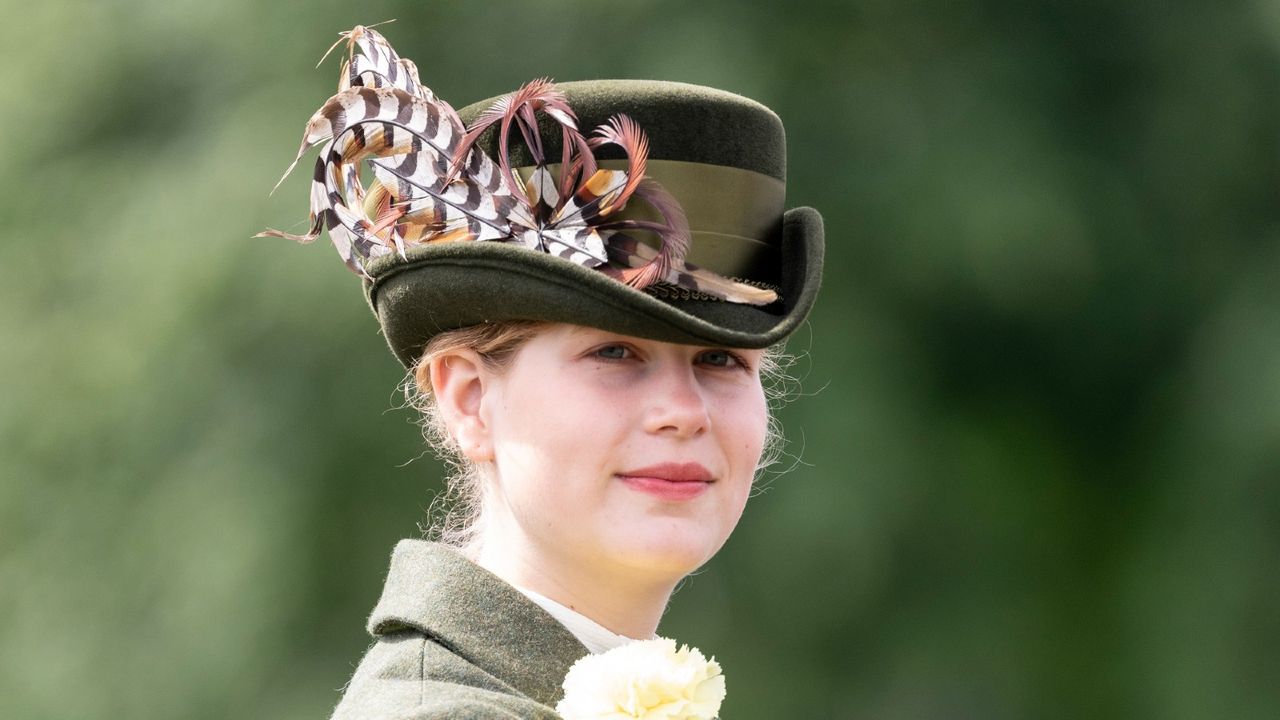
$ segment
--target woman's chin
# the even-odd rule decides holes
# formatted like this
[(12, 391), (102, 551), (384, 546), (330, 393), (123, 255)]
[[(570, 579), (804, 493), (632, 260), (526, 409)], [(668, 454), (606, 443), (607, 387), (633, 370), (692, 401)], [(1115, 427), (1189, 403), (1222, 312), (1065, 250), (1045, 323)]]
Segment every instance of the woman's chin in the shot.
[(632, 569), (670, 577), (677, 580), (693, 572), (709, 561), (723, 543), (723, 538), (710, 536), (705, 526), (687, 528), (667, 526), (663, 531), (638, 532), (622, 538), (615, 538), (613, 558), (620, 564)]

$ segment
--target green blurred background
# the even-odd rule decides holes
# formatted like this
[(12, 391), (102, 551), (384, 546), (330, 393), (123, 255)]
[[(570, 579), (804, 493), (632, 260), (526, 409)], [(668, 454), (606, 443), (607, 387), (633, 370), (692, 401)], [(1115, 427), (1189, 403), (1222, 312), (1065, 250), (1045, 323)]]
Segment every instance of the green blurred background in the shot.
[(662, 631), (716, 654), (729, 677), (725, 718), (1277, 718), (1280, 710), (1280, 2), (1217, 0), (1106, 2), (569, 2), (71, 2), (10, 4), (2, 61), (0, 325), (0, 718), (325, 718), (369, 640), (363, 629), (396, 539), (415, 535), (440, 475), (394, 389), (402, 378), (349, 274), (325, 240), (311, 247), (249, 236), (266, 226), (300, 229), (306, 216), (307, 171), (267, 194), (295, 151), (306, 119), (334, 89), (337, 60), (312, 67), (339, 30), (397, 17), (383, 32), (420, 67), (424, 83), (459, 107), (534, 78), (653, 77), (713, 85), (753, 97), (776, 109), (789, 128), (790, 204), (818, 206), (827, 218), (828, 264), (820, 306), (795, 341), (804, 394), (782, 412), (794, 461), (753, 503), (724, 553), (676, 594)]

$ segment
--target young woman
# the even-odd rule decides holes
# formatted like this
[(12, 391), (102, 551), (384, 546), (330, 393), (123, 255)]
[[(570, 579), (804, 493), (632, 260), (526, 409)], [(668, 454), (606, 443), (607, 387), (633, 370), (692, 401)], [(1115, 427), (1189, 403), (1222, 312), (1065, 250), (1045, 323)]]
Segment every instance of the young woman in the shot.
[[(326, 228), (347, 264), (363, 276), (366, 296), (396, 357), (410, 369), (429, 438), (458, 471), (449, 486), (453, 507), (439, 529), (439, 542), (407, 540), (397, 545), (381, 601), (368, 622), (375, 639), (334, 713), (335, 718), (551, 718), (569, 665), (584, 655), (653, 636), (675, 584), (709, 560), (726, 541), (742, 512), (771, 429), (761, 377), (777, 345), (804, 320), (818, 292), (823, 248), (821, 217), (808, 207), (784, 212), (785, 149), (781, 122), (768, 108), (730, 93), (672, 82), (596, 81), (558, 85), (538, 80), (509, 95), (456, 112), (419, 84), (416, 70), (371, 29), (358, 27), (346, 34), (351, 52), (338, 93), (312, 118), (302, 148), (325, 141), (312, 183), (312, 228), (305, 241)], [(357, 168), (363, 161), (374, 180), (366, 187)]]

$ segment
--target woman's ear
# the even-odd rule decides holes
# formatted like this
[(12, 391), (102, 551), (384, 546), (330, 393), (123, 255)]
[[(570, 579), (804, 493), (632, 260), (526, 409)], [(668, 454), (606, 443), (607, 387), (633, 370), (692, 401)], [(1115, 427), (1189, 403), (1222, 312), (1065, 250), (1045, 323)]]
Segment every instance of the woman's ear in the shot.
[(474, 462), (489, 462), (494, 456), (489, 424), (482, 410), (489, 375), (479, 355), (469, 350), (461, 350), (432, 359), (429, 368), (432, 390), (447, 429), (464, 456)]

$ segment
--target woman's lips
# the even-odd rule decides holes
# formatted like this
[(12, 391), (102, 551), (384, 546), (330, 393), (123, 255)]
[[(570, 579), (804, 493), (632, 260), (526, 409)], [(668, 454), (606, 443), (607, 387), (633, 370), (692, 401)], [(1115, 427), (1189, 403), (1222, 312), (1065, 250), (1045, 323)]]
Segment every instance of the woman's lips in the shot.
[(664, 463), (631, 470), (618, 474), (619, 478), (630, 487), (668, 501), (688, 500), (697, 497), (707, 490), (714, 478), (706, 468), (697, 463)]

